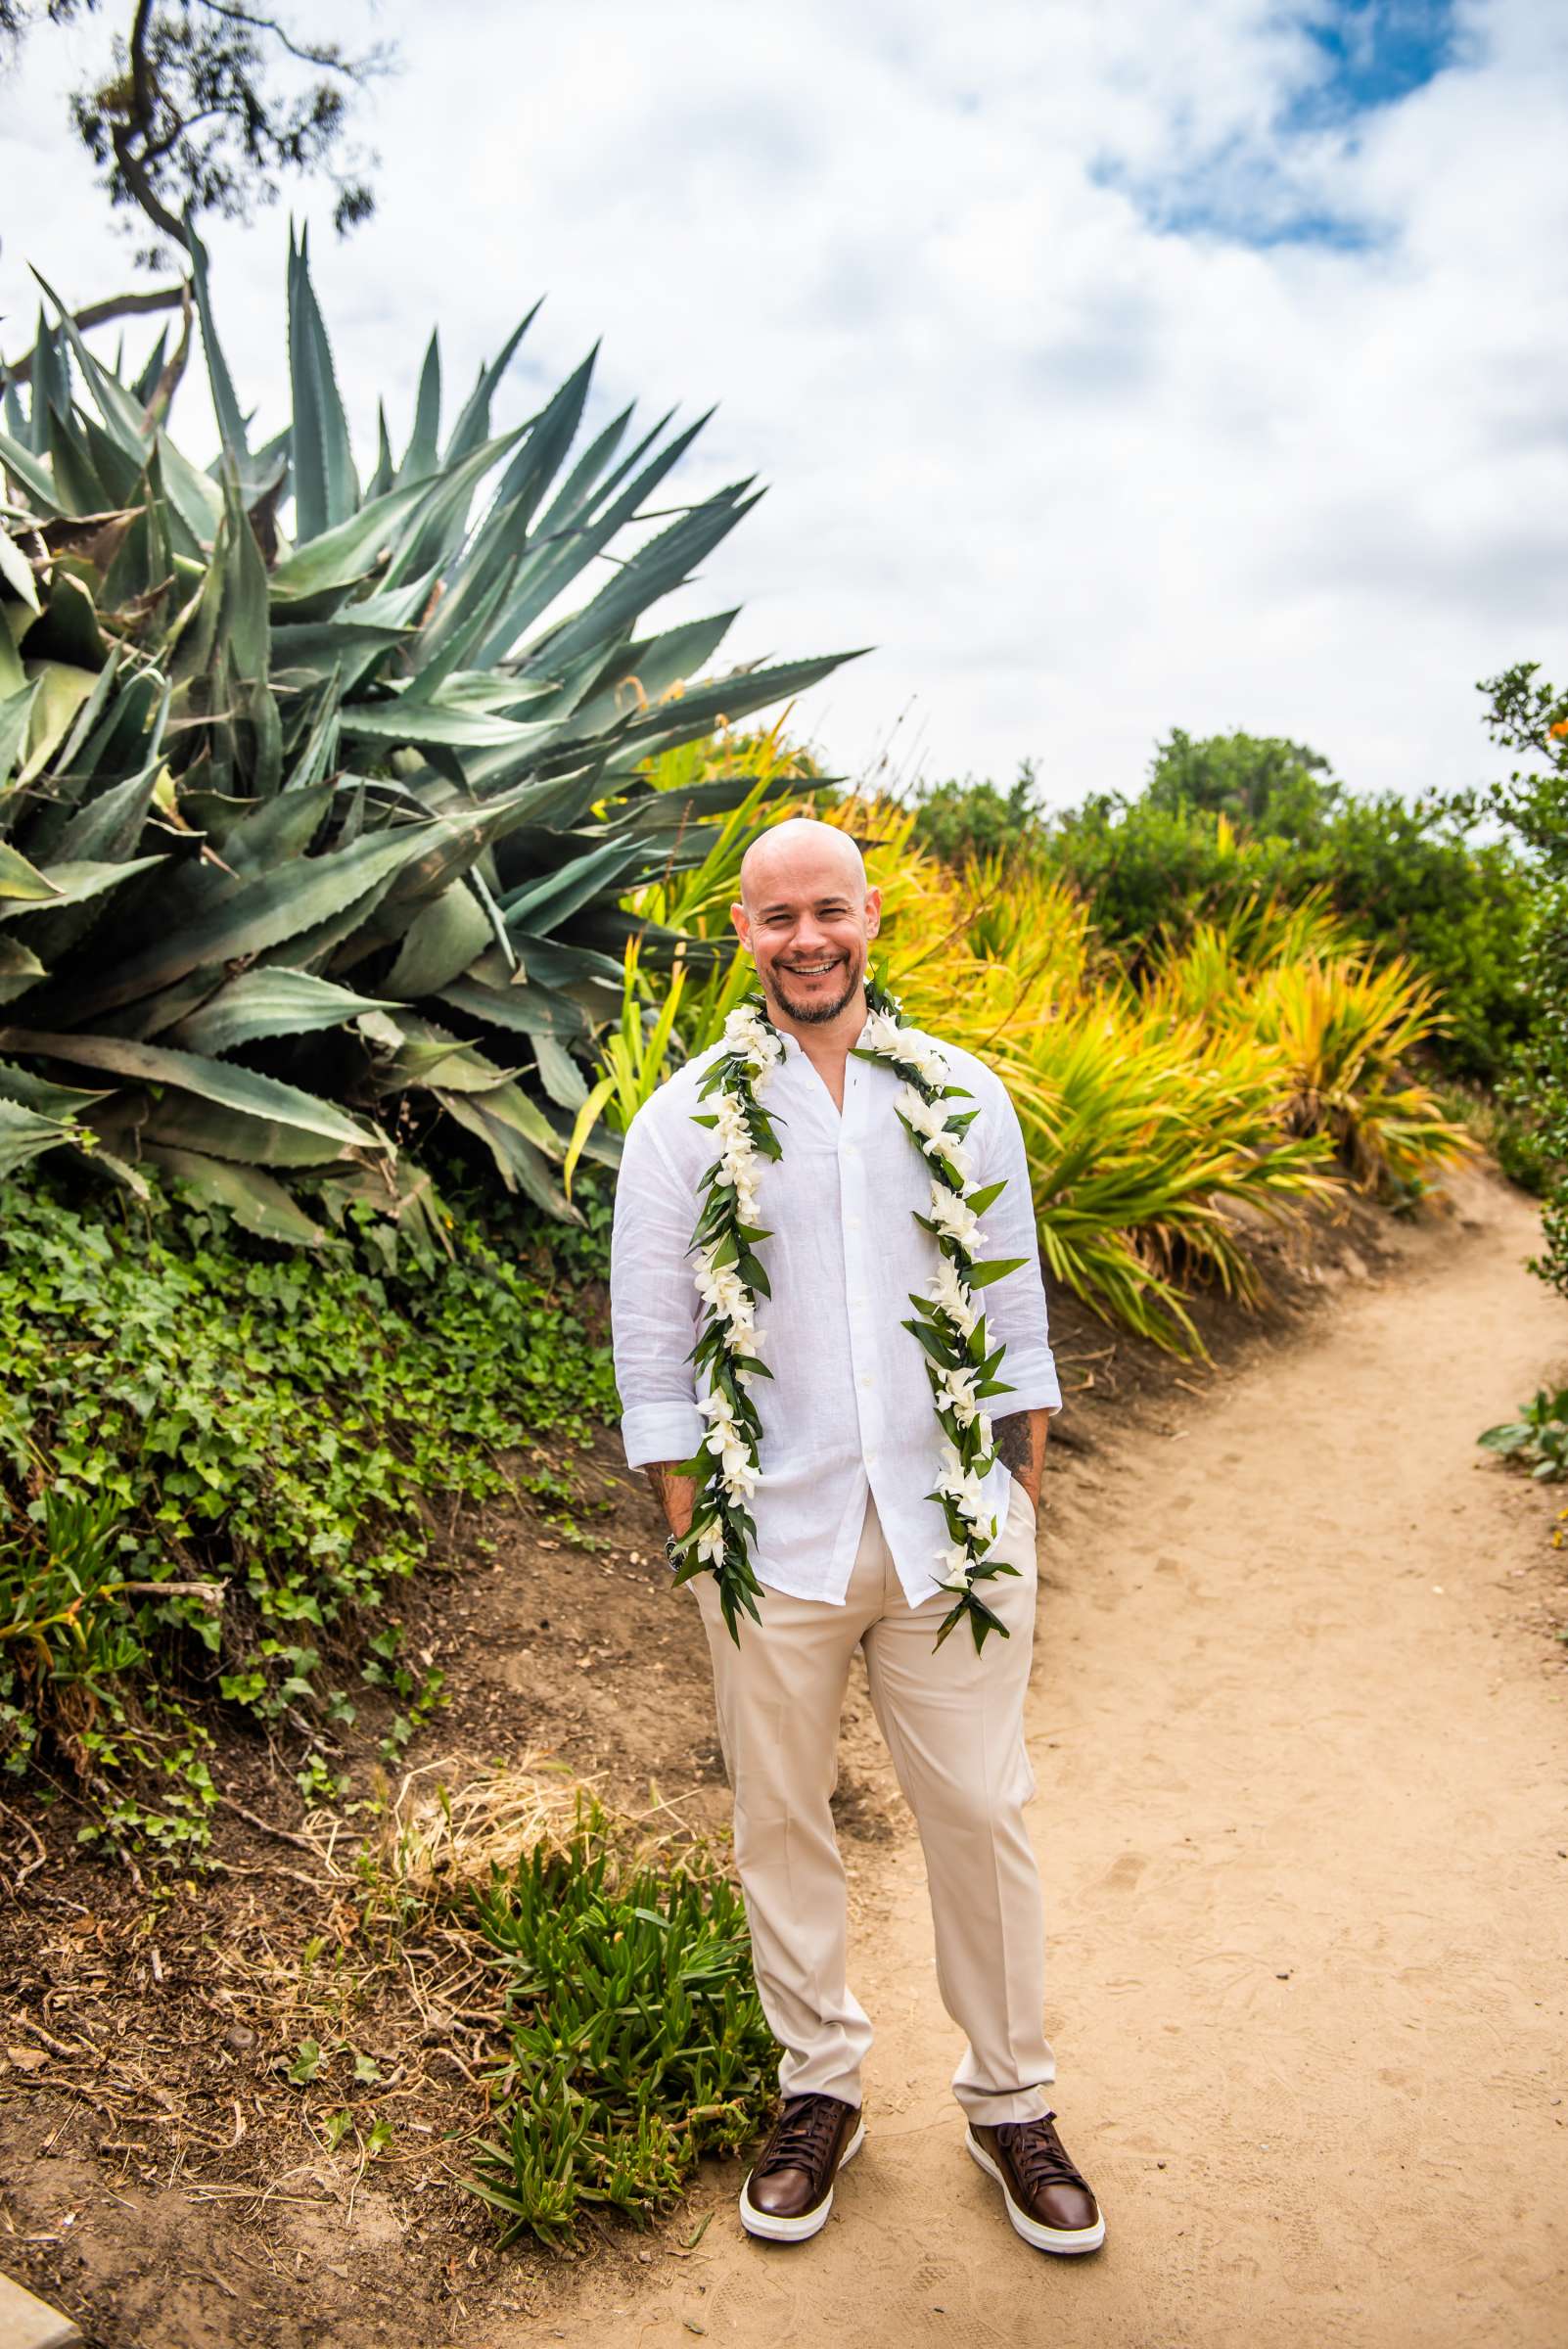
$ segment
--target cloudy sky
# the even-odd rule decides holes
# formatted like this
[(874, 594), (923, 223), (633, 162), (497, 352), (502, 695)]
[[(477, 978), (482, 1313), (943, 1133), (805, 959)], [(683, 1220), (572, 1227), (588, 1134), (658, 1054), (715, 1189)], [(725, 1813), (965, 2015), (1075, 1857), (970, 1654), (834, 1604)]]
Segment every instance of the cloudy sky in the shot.
[[(681, 601), (686, 615), (744, 602), (735, 655), (876, 649), (803, 704), (798, 718), (841, 772), (1010, 773), (1031, 756), (1048, 801), (1136, 784), (1161, 733), (1245, 727), (1312, 742), (1360, 789), (1466, 784), (1493, 769), (1473, 681), (1519, 657), (1568, 668), (1568, 11), (1559, 0), (575, 0), (575, 4), (321, 0), (295, 21), (396, 42), (401, 64), (363, 117), (382, 161), (376, 221), (337, 245), (323, 190), (301, 193), (341, 376), (368, 453), (376, 394), (406, 421), (425, 335), (438, 320), (453, 387), (541, 292), (549, 298), (515, 365), (508, 416), (520, 417), (602, 336), (599, 405), (720, 407), (682, 477), (692, 489), (756, 472), (770, 490)], [(62, 122), (79, 36), (43, 32), (0, 93), (0, 337), (8, 350), (28, 341), (29, 259), (76, 301), (123, 283), (127, 257)], [(283, 219), (210, 237), (230, 362), (264, 422), (283, 412)]]

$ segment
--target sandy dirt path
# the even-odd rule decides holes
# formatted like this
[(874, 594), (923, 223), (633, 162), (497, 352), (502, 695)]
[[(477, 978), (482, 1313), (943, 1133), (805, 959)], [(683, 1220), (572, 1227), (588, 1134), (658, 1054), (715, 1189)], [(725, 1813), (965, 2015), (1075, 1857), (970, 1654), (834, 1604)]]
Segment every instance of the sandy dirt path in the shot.
[(919, 1853), (906, 1834), (861, 1877), (854, 1983), (879, 2029), (866, 2097), (870, 2133), (822, 2236), (798, 2250), (752, 2244), (734, 2222), (732, 2170), (701, 2246), (684, 2262), (611, 2256), (576, 2306), (509, 2338), (674, 2349), (699, 2334), (726, 2349), (1046, 2343), (1087, 2349), (1560, 2349), (1568, 2339), (1568, 1838), (1563, 1800), (1568, 1677), (1540, 1618), (1558, 1562), (1543, 1548), (1544, 1497), (1477, 1453), (1474, 1439), (1568, 1359), (1568, 1315), (1522, 1268), (1537, 1227), (1526, 1205), (1478, 1180), (1447, 1231), (1413, 1236), (1398, 1272), (1349, 1292), (1314, 1329), (1253, 1361), (1118, 1458), (1048, 1486), (1031, 1740), (1040, 1789), (1031, 1815), (1047, 1894), (1049, 2012), (1061, 2131), (1102, 2196), (1109, 2241), (1092, 2260), (1049, 2261), (1017, 2241), (962, 2142), (946, 2082), (958, 2049), (936, 1996)]

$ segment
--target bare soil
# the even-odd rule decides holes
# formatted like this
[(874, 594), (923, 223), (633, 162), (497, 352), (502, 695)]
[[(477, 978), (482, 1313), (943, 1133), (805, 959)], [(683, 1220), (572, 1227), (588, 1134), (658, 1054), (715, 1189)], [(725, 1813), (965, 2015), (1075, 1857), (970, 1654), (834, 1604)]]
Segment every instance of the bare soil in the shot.
[[(73, 1821), (8, 1797), (0, 1847), (21, 1887), (0, 1921), (0, 2265), (76, 2316), (93, 2349), (589, 2341), (763, 2343), (1091, 2340), (1116, 2348), (1558, 2349), (1568, 2301), (1562, 2014), (1568, 1948), (1564, 1587), (1550, 1497), (1475, 1451), (1474, 1437), (1568, 1360), (1562, 1310), (1526, 1272), (1534, 1211), (1491, 1176), (1469, 1174), (1446, 1217), (1400, 1224), (1358, 1209), (1275, 1241), (1268, 1313), (1206, 1311), (1212, 1363), (1178, 1365), (1060, 1305), (1055, 1329), (1074, 1402), (1052, 1430), (1032, 1731), (1062, 2134), (1103, 2197), (1110, 2239), (1094, 2260), (1049, 2263), (1015, 2239), (963, 2145), (946, 2082), (958, 2050), (935, 1993), (920, 1860), (859, 1687), (847, 1714), (839, 1817), (858, 1911), (856, 1989), (877, 2022), (865, 2146), (818, 2241), (789, 2252), (749, 2243), (735, 2222), (736, 2166), (715, 2165), (665, 2228), (597, 2232), (576, 2258), (494, 2248), (486, 2218), (461, 2190), (462, 2136), (482, 2119), (486, 2010), (472, 1950), (432, 1934), (407, 1962), (265, 1757), (237, 1745), (215, 1773), (228, 1790), (217, 1878), (164, 1887), (72, 1853)], [(726, 1808), (696, 1608), (670, 1600), (650, 1507), (608, 1435), (585, 1471), (604, 1507), (578, 1513), (600, 1547), (574, 1547), (531, 1517), (471, 1525), (420, 1595), (417, 1639), (445, 1668), (455, 1697), (410, 1759), (432, 1781), (547, 1751), (652, 1822), (715, 1827)], [(285, 2077), (307, 2034), (329, 2050), (316, 2082)], [(325, 2115), (338, 2108), (353, 2126), (329, 2152)]]

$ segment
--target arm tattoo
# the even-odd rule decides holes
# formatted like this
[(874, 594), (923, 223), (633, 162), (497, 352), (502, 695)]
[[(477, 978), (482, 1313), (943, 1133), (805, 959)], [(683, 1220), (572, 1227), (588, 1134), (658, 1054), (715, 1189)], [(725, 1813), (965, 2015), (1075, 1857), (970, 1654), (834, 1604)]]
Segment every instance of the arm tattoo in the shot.
[(1027, 1479), (1033, 1467), (1033, 1451), (1032, 1414), (1018, 1411), (993, 1422), (993, 1444), (996, 1454), (1014, 1475)]
[(647, 1463), (645, 1471), (655, 1498), (670, 1531), (681, 1535), (689, 1527), (695, 1504), (696, 1485), (694, 1478), (678, 1473), (677, 1462)]
[(1038, 1514), (1039, 1503), (1049, 1420), (1046, 1412), (1042, 1409), (1014, 1412), (993, 1421), (992, 1438), (995, 1454), (1024, 1489)]

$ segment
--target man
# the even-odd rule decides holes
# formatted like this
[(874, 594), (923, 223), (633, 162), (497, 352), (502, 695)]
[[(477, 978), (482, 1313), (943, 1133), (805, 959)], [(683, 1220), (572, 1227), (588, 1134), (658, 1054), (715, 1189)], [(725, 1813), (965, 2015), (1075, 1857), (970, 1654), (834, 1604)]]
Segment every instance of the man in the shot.
[[(988, 1579), (975, 1585), (998, 1625), (978, 1649), (967, 1619), (936, 1646), (953, 1599), (948, 1527), (932, 1493), (945, 1456), (923, 1348), (906, 1325), (910, 1302), (943, 1276), (936, 1236), (915, 1218), (931, 1204), (931, 1172), (894, 1106), (909, 1098), (893, 1067), (852, 1054), (868, 1026), (867, 958), (881, 909), (853, 842), (816, 819), (788, 818), (747, 852), (733, 925), (759, 975), (776, 1048), (764, 1099), (781, 1154), (759, 1159), (753, 1223), (770, 1296), (759, 1290), (757, 1350), (768, 1376), (746, 1385), (762, 1423), (748, 1494), (760, 1622), (740, 1612), (731, 1635), (714, 1571), (690, 1579), (708, 1636), (760, 1997), (782, 2052), (780, 2116), (740, 2196), (746, 2230), (781, 2242), (806, 2240), (827, 2221), (837, 2170), (861, 2146), (860, 2076), (871, 2029), (846, 1982), (847, 1895), (830, 1814), (840, 1717), (853, 1650), (863, 1648), (874, 1711), (923, 1839), (944, 2004), (969, 2041), (953, 2081), (973, 2157), (1001, 2188), (1011, 2225), (1033, 2246), (1063, 2254), (1097, 2249), (1105, 2232), (1094, 2195), (1062, 2147), (1044, 2093), (1056, 2070), (1043, 2031), (1043, 1933), (1038, 1877), (1022, 1813), (1035, 1788), (1022, 1731), (1037, 1593), (1035, 1548), (1048, 1412), (1059, 1408), (1025, 1154), (1016, 1113), (996, 1075), (962, 1049), (940, 1047), (973, 1116), (962, 1149), (974, 1194), (1006, 1182), (984, 1216), (985, 1255), (1021, 1261), (978, 1293), (991, 1347), (1006, 1342), (992, 1464), (981, 1479)], [(706, 1319), (694, 1278), (693, 1234), (715, 1162), (713, 1102), (701, 1089), (723, 1046), (679, 1069), (631, 1122), (618, 1182), (612, 1255), (613, 1338), (627, 1460), (646, 1467), (677, 1547), (692, 1526), (699, 1481), (686, 1471), (711, 1434), (693, 1351)], [(899, 1027), (918, 1053), (938, 1041)]]

